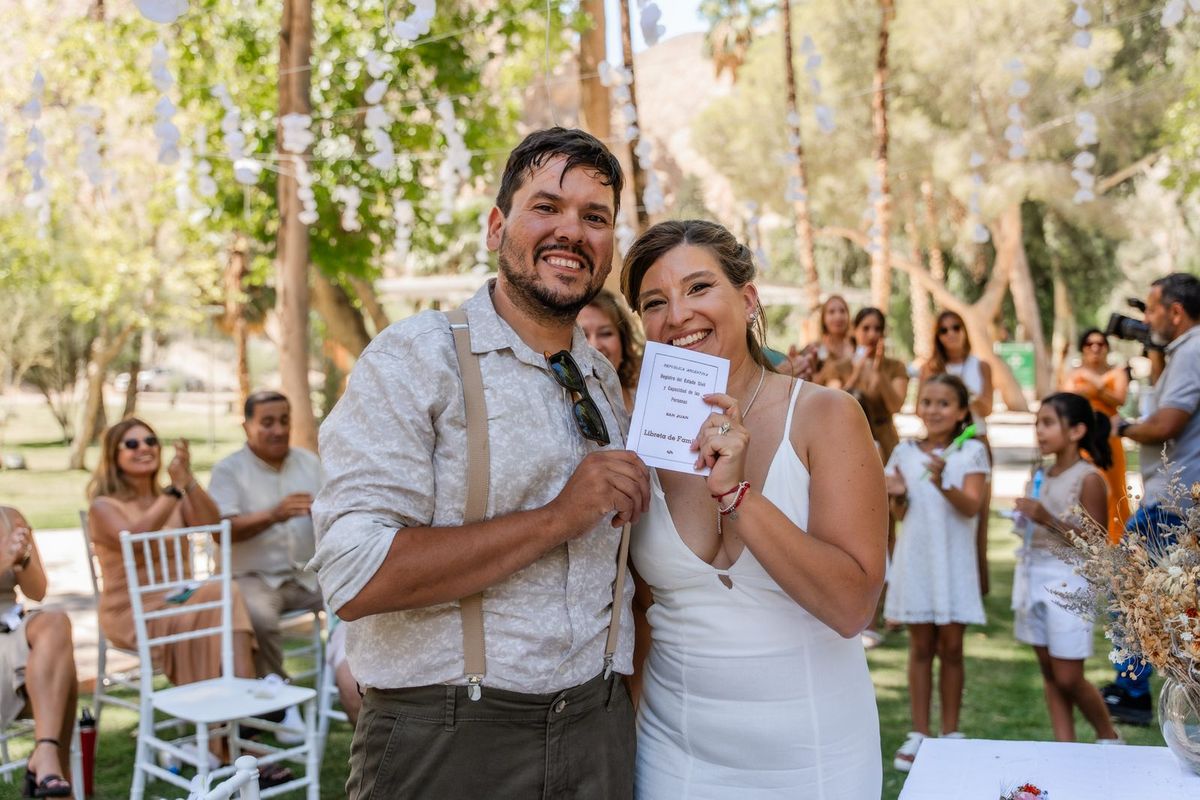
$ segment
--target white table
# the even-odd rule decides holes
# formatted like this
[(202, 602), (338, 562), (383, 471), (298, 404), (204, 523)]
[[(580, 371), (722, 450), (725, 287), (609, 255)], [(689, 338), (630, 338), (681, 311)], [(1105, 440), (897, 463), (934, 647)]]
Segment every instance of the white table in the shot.
[(1166, 747), (1116, 746), (1071, 743), (928, 738), (922, 743), (899, 800), (997, 800), (1003, 792), (1028, 781), (1049, 792), (1051, 800), (1128, 800), (1139, 798), (1158, 800), (1197, 800), (1200, 796), (1200, 777), (1184, 769)]

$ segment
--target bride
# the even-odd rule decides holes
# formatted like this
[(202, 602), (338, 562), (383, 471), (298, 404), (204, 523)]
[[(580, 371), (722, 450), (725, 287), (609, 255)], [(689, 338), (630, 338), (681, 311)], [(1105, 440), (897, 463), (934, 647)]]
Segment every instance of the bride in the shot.
[(850, 396), (773, 372), (758, 338), (763, 327), (751, 253), (719, 224), (693, 220), (664, 222), (649, 229), (628, 251), (622, 275), (622, 292), (643, 321), (646, 338), (730, 359), (728, 393), (706, 398), (719, 409), (702, 426), (692, 447), (698, 464), (712, 468), (708, 478), (663, 470), (653, 476), (651, 507), (635, 528), (630, 551), (637, 576), (638, 668), (633, 690), (640, 698), (635, 788), (638, 798), (811, 798), (815, 800), (877, 800), (881, 792), (881, 756), (876, 703), (859, 634), (871, 619), (883, 580), (887, 514), (882, 469), (862, 410)]

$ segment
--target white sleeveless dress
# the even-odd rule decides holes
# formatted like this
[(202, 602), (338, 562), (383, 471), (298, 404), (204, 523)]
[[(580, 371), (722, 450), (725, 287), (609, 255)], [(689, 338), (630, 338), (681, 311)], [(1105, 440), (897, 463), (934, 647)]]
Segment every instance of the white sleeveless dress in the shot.
[[(718, 569), (698, 558), (677, 534), (656, 474), (652, 476), (651, 507), (633, 531), (631, 554), (638, 573), (653, 589), (654, 603), (647, 612), (653, 640), (644, 668), (643, 693), (639, 710), (635, 794), (640, 800), (802, 798), (809, 800), (879, 800), (883, 773), (876, 702), (860, 638), (844, 639), (787, 596), (747, 548), (729, 569)], [(761, 492), (803, 530), (807, 527), (810, 476), (790, 443), (791, 413)]]

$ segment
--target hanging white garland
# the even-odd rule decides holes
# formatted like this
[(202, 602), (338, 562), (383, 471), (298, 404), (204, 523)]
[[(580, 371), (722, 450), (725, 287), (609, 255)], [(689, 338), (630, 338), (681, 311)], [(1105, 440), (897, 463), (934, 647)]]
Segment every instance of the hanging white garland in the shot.
[(243, 185), (255, 185), (263, 167), (257, 160), (246, 156), (246, 137), (241, 128), (241, 113), (234, 103), (225, 85), (219, 84), (213, 87), (212, 92), (221, 103), (225, 111), (221, 124), (222, 132), (228, 158), (233, 165), (234, 180)]
[(27, 140), (30, 146), (30, 151), (23, 161), (31, 179), (31, 188), (23, 202), (26, 208), (35, 214), (38, 238), (45, 238), (50, 217), (49, 191), (42, 172), (47, 164), (44, 150), (45, 138), (38, 126), (42, 110), (42, 98), (45, 82), (41, 72), (37, 70), (31, 84), (30, 98), (21, 108), (20, 114), (31, 122)]
[(645, 175), (645, 184), (641, 200), (642, 206), (649, 215), (661, 214), (666, 208), (665, 198), (661, 183), (655, 171), (653, 162), (654, 150), (653, 144), (641, 135), (636, 108), (630, 87), (633, 80), (633, 72), (626, 67), (615, 67), (607, 62), (601, 62), (598, 67), (598, 73), (601, 84), (610, 89), (614, 100), (617, 104), (617, 112), (624, 126), (618, 135), (624, 143), (638, 138), (633, 154)]
[(436, 0), (413, 0), (414, 9), (409, 16), (393, 25), (392, 34), (396, 39), (411, 42), (427, 34), (430, 29), (431, 22), (436, 13)]
[(180, 131), (172, 120), (177, 108), (166, 94), (175, 82), (169, 68), (169, 56), (165, 43), (160, 39), (154, 45), (151, 52), (151, 78), (160, 95), (154, 109), (156, 120), (153, 130), (159, 144), (157, 160), (159, 164), (174, 164), (180, 159), (179, 147)]
[(169, 24), (173, 23), (188, 10), (188, 0), (134, 0), (135, 5), (143, 16), (153, 22), (161, 24)]
[(340, 218), (340, 223), (343, 230), (353, 232), (361, 230), (362, 226), (357, 212), (362, 201), (361, 191), (357, 186), (349, 185), (339, 185), (334, 187), (331, 194), (334, 202), (343, 203), (343, 209)]
[(474, 256), (475, 261), (472, 272), (478, 275), (485, 275), (491, 271), (490, 260), (490, 252), (487, 245), (488, 239), (488, 222), (490, 214), (490, 210), (484, 210), (479, 216), (478, 221), (480, 232)]
[[(1093, 170), (1096, 163), (1095, 155), (1087, 148), (1098, 143), (1098, 134), (1096, 120), (1094, 114), (1084, 111), (1076, 114), (1075, 119), (1078, 129), (1078, 134), (1074, 144), (1082, 149), (1073, 159), (1071, 174), (1077, 184), (1077, 190), (1074, 195), (1073, 203), (1080, 204), (1095, 200), (1095, 176)], [(1091, 15), (1085, 7), (1086, 0), (1074, 0), (1076, 9), (1071, 20), (1078, 30), (1073, 37), (1074, 44), (1079, 48), (1086, 50), (1090, 49), (1092, 37), (1089, 27), (1091, 20)], [(1083, 76), (1083, 84), (1090, 89), (1096, 89), (1102, 82), (1102, 73), (1092, 64), (1088, 64)]]
[(195, 161), (196, 187), (197, 194), (206, 199), (211, 199), (217, 195), (218, 187), (212, 176), (212, 167), (207, 157), (207, 130), (205, 126), (201, 125), (196, 128), (195, 139)]
[(984, 180), (979, 170), (985, 162), (983, 155), (977, 152), (972, 152), (969, 159), (971, 188), (968, 200), (969, 214), (973, 220), (972, 233), (972, 240), (978, 244), (983, 244), (989, 241), (990, 233), (985, 225), (980, 221), (982, 216), (981, 196)]
[(1200, 0), (1169, 0), (1164, 7), (1161, 18), (1161, 25), (1166, 28), (1175, 27), (1184, 20), (1190, 6), (1191, 13), (1200, 13)]
[(393, 242), (393, 258), (401, 270), (405, 268), (410, 249), (415, 215), (413, 204), (405, 198), (396, 199), (393, 206), (393, 221), (395, 226)]
[(1006, 69), (1012, 74), (1012, 81), (1007, 92), (1013, 101), (1009, 106), (1007, 112), (1009, 123), (1004, 132), (1004, 137), (1009, 143), (1009, 159), (1020, 159), (1028, 154), (1025, 129), (1025, 117), (1019, 102), (1030, 94), (1031, 86), (1024, 77), (1024, 66), (1020, 59), (1014, 58), (1006, 65)]
[(79, 152), (76, 160), (76, 164), (95, 188), (102, 188), (105, 179), (100, 152), (100, 144), (96, 128), (97, 123), (101, 116), (101, 109), (92, 105), (80, 105), (74, 111), (83, 119), (76, 130)]
[(280, 148), (290, 154), (294, 170), (294, 178), (297, 183), (297, 196), (302, 207), (297, 213), (297, 220), (305, 226), (315, 224), (319, 218), (314, 192), (312, 188), (313, 176), (309, 170), (304, 155), (316, 139), (310, 128), (312, 119), (310, 115), (293, 112), (280, 117)]
[(834, 131), (836, 127), (833, 110), (827, 105), (821, 103), (822, 86), (819, 76), (819, 69), (822, 63), (823, 59), (810, 35), (803, 36), (800, 50), (805, 56), (805, 71), (808, 76), (814, 105), (814, 113), (818, 126), (822, 132), (828, 134)]
[(652, 46), (656, 44), (665, 32), (665, 27), (660, 22), (662, 13), (657, 4), (648, 0), (638, 0), (638, 6), (640, 10), (639, 21), (644, 40), (647, 46)]
[(373, 80), (364, 93), (364, 99), (368, 105), (364, 120), (365, 134), (373, 146), (375, 151), (368, 159), (368, 164), (381, 171), (391, 169), (395, 164), (395, 153), (389, 130), (393, 120), (390, 114), (382, 107), (381, 103), (389, 85), (387, 78), (391, 71), (391, 63), (386, 54), (373, 50), (365, 56), (367, 73)]
[(471, 177), (470, 154), (459, 131), (453, 103), (449, 98), (442, 98), (437, 104), (438, 126), (446, 142), (446, 155), (439, 168), (439, 179), (441, 190), (441, 207), (435, 219), (436, 224), (442, 225), (449, 224), (453, 219), (453, 213), (461, 184)]

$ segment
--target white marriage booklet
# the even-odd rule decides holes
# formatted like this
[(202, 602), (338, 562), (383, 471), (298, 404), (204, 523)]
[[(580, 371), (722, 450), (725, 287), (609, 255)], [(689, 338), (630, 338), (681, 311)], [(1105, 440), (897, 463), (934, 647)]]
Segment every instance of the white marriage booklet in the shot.
[(628, 449), (635, 451), (647, 465), (697, 475), (708, 475), (709, 468), (694, 469), (697, 454), (689, 449), (704, 421), (717, 407), (706, 404), (701, 398), (705, 395), (726, 392), (730, 362), (726, 359), (656, 342), (646, 342), (628, 440)]

